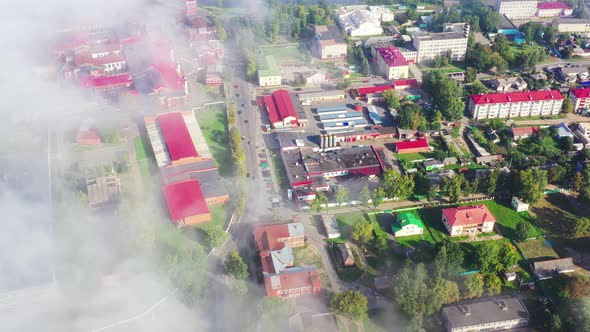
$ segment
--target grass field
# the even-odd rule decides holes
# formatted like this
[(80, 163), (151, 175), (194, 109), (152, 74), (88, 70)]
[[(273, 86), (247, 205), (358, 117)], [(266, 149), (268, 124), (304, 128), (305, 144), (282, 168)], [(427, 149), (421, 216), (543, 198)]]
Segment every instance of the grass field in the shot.
[(225, 204), (216, 204), (218, 205), (208, 206), (211, 214), (211, 222), (203, 224), (196, 225), (197, 228), (204, 230), (214, 225), (219, 225), (225, 230), (229, 222), (229, 218)]
[(534, 240), (531, 240), (518, 243), (518, 247), (522, 252), (525, 257), (530, 260), (538, 260), (554, 258), (559, 258), (558, 254), (551, 247), (547, 246), (544, 239), (538, 239)]
[(424, 65), (423, 68), (424, 71), (430, 71), (432, 70), (437, 71), (443, 73), (450, 73), (461, 72), (465, 71), (465, 64), (463, 63), (451, 63), (450, 65), (443, 67), (439, 68), (435, 68), (431, 66), (428, 66)]
[(318, 268), (322, 268), (322, 263), (321, 258), (318, 253), (316, 248), (312, 246), (304, 246), (306, 247), (293, 248), (293, 252), (294, 260), (296, 266), (307, 266), (312, 265)]
[(432, 243), (440, 242), (444, 239), (448, 237), (447, 231), (441, 221), (441, 208), (431, 208), (427, 209), (422, 209), (418, 212), (423, 221), (426, 226), (425, 235), (426, 237), (426, 233), (429, 233)]
[(497, 220), (498, 226), (504, 237), (514, 240), (516, 239), (515, 229), (517, 224), (521, 221), (528, 222), (532, 225), (533, 230), (530, 235), (532, 237), (538, 237), (543, 235), (543, 232), (535, 225), (534, 218), (530, 216), (527, 212), (523, 212), (519, 213), (515, 211), (507, 205), (493, 201), (486, 201), (485, 204)]
[(143, 181), (144, 189), (148, 191), (150, 190), (154, 184), (151, 174), (151, 163), (150, 159), (153, 157), (153, 153), (150, 149), (146, 148), (141, 136), (135, 137), (134, 143), (138, 165)]
[(382, 221), (377, 215), (365, 215), (359, 211), (354, 213), (340, 214), (336, 215), (336, 219), (340, 227), (341, 235), (342, 240), (351, 240), (351, 235), (354, 225), (358, 222), (362, 220), (367, 220), (371, 222), (374, 226), (374, 232), (376, 236), (381, 237), (386, 237), (388, 232), (384, 229)]
[(547, 235), (570, 237), (573, 226), (578, 217), (576, 216), (574, 207), (570, 203), (565, 195), (560, 193), (547, 195), (538, 202), (530, 210), (532, 214), (536, 216), (538, 225), (545, 231)]
[(420, 160), (424, 159), (433, 158), (435, 154), (431, 152), (425, 152), (421, 153), (414, 153), (398, 154), (396, 153), (394, 154), (397, 159), (401, 161), (403, 160), (408, 161)]
[(227, 125), (227, 118), (223, 106), (221, 107), (214, 107), (200, 110), (195, 112), (196, 118), (208, 145), (210, 151), (217, 164), (220, 175), (224, 177), (231, 176), (233, 171), (233, 162), (230, 149), (229, 148), (229, 139)]
[(303, 53), (297, 47), (291, 46), (282, 47), (278, 46), (279, 47), (273, 47), (265, 48), (267, 47), (261, 49), (265, 56), (273, 56), (278, 63), (289, 61), (300, 61), (305, 59)]
[(280, 156), (280, 150), (270, 150), (270, 156), (272, 161), (272, 165), (276, 179), (278, 182), (279, 187), (283, 192), (290, 188), (288, 179), (285, 167), (282, 160)]

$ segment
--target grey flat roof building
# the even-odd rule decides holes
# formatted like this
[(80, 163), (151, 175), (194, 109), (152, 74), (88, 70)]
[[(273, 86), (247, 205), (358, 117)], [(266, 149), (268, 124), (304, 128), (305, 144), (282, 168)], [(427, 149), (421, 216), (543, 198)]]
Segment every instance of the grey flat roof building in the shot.
[(530, 315), (526, 308), (519, 298), (515, 297), (497, 297), (493, 298), (479, 299), (472, 301), (466, 301), (442, 307), (442, 316), (446, 331), (452, 332), (461, 331), (497, 331), (501, 330), (527, 326), (530, 318)]

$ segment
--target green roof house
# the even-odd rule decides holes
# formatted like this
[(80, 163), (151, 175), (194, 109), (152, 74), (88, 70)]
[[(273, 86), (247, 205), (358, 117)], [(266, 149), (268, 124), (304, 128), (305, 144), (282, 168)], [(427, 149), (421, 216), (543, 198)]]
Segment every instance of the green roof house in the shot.
[(275, 60), (272, 56), (266, 56), (260, 60), (258, 64), (258, 74), (259, 86), (265, 87), (266, 86), (276, 86), (281, 85), (281, 73), (278, 65)]
[(398, 237), (406, 236), (419, 235), (423, 234), (424, 229), (424, 225), (421, 219), (416, 215), (410, 212), (402, 212), (397, 215), (397, 220), (392, 224), (392, 229), (394, 236)]

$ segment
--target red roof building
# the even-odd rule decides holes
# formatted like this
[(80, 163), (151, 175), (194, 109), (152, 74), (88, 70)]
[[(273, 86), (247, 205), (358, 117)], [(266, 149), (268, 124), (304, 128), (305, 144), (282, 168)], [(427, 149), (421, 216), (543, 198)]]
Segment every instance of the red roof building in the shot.
[(211, 221), (211, 216), (198, 180), (186, 180), (167, 185), (163, 189), (165, 198), (172, 222), (178, 227), (189, 225), (194, 225)]
[(514, 140), (517, 140), (522, 138), (526, 138), (531, 136), (538, 131), (536, 127), (515, 127), (510, 129)]
[(573, 12), (573, 8), (569, 6), (562, 2), (539, 2), (537, 5), (537, 17), (549, 17), (570, 16)]
[(383, 74), (389, 79), (393, 79), (408, 78), (409, 72), (409, 63), (406, 59), (397, 48), (393, 47), (386, 47), (382, 48), (377, 48), (377, 64)]
[(377, 86), (364, 87), (356, 88), (354, 93), (355, 97), (362, 99), (365, 99), (368, 94), (382, 93), (383, 91), (396, 89), (393, 85), (375, 85)]
[(270, 95), (263, 96), (263, 98), (270, 121), (273, 128), (279, 128), (297, 126), (298, 124), (298, 118), (292, 101), (288, 91), (280, 89), (274, 92)]
[(425, 138), (421, 138), (417, 140), (405, 141), (395, 143), (395, 151), (400, 154), (409, 153), (413, 153), (426, 152), (430, 150), (430, 147), (428, 142)]
[(486, 205), (469, 206), (463, 206), (455, 208), (450, 208), (442, 209), (442, 221), (451, 236), (474, 235), (478, 233), (487, 233), (493, 231), (496, 220)]
[(574, 111), (577, 112), (581, 112), (589, 107), (590, 103), (590, 88), (584, 88), (580, 89), (574, 89), (570, 90), (569, 97), (573, 101), (574, 107)]
[(496, 93), (475, 95), (471, 95), (469, 101), (469, 111), (474, 119), (501, 118), (523, 117), (534, 116), (545, 116), (556, 115), (561, 112), (561, 108), (564, 98), (559, 91), (553, 90), (547, 91), (542, 90), (538, 91), (515, 92), (509, 93)]
[(125, 88), (129, 88), (133, 83), (133, 78), (129, 73), (122, 74), (109, 76), (92, 77), (94, 76), (85, 76), (80, 79), (81, 86), (85, 87), (89, 87), (102, 91), (113, 90)]
[(198, 153), (194, 145), (190, 134), (185, 124), (182, 114), (183, 113), (176, 112), (172, 113), (168, 113), (160, 115), (156, 118), (170, 156), (171, 161), (175, 161), (186, 158), (198, 157)]
[(321, 282), (317, 270), (313, 269), (299, 269), (275, 275), (264, 276), (264, 282), (267, 296), (273, 297), (292, 298), (308, 295), (316, 295), (320, 293), (321, 289)]
[(99, 145), (101, 144), (101, 140), (99, 134), (94, 130), (85, 128), (81, 128), (77, 133), (76, 138), (76, 144), (83, 145)]
[(195, 0), (185, 0), (185, 2), (186, 16), (188, 17), (196, 15), (198, 12), (197, 1)]
[(416, 79), (399, 79), (401, 80), (396, 80), (393, 82), (395, 89), (415, 88), (418, 88), (418, 83)]

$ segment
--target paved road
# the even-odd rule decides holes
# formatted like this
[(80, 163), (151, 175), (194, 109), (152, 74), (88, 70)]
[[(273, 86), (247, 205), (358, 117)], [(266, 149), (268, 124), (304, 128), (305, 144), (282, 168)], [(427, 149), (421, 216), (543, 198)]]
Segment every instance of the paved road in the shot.
[(546, 120), (540, 119), (522, 120), (518, 120), (512, 121), (517, 125), (553, 125), (558, 124), (563, 122), (568, 124), (578, 122), (590, 122), (590, 117), (583, 116), (576, 114), (568, 114), (565, 118), (551, 119), (544, 119)]

